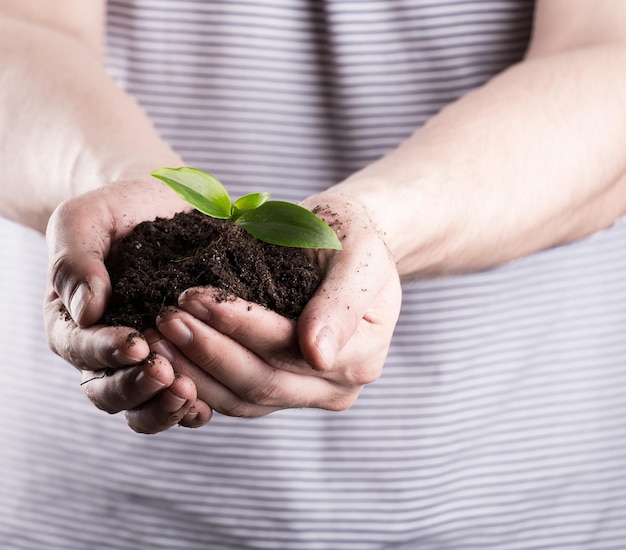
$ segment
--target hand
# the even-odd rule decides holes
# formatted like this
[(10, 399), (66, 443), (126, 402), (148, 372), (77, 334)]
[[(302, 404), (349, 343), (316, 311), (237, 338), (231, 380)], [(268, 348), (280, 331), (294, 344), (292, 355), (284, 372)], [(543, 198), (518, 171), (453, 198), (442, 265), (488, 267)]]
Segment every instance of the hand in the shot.
[(195, 386), (188, 378), (176, 375), (171, 365), (161, 357), (150, 357), (150, 347), (144, 336), (129, 328), (95, 325), (103, 314), (111, 289), (104, 261), (117, 242), (131, 231), (137, 223), (160, 216), (169, 216), (183, 208), (182, 204), (165, 186), (146, 180), (112, 184), (61, 204), (51, 217), (47, 232), (50, 255), (50, 266), (45, 311), (46, 326), (51, 349), (82, 371), (83, 388), (86, 394), (97, 407), (110, 413), (126, 410), (128, 423), (136, 431), (153, 433), (179, 423), (191, 427), (204, 425), (212, 413), (206, 404), (198, 401)]
[(158, 319), (158, 330), (164, 338), (153, 342), (153, 349), (170, 360), (176, 370), (194, 380), (200, 399), (222, 414), (233, 416), (258, 417), (280, 409), (299, 407), (314, 407), (332, 410), (344, 410), (353, 404), (363, 386), (377, 379), (381, 372), (400, 308), (401, 292), (397, 271), (385, 244), (365, 213), (354, 204), (335, 203), (334, 212), (343, 223), (336, 228), (343, 238), (344, 250), (338, 253), (320, 251), (316, 257), (326, 273), (323, 283), (296, 322), (282, 317), (257, 305), (238, 299), (224, 301), (221, 293), (209, 288), (190, 289), (181, 296), (178, 309), (170, 309)]

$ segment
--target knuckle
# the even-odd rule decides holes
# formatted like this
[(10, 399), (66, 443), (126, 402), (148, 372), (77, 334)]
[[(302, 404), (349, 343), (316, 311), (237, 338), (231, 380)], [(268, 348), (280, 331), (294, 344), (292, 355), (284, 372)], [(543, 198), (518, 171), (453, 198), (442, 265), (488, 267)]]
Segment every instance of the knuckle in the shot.
[(361, 387), (374, 382), (381, 376), (381, 369), (377, 366), (379, 365), (367, 364), (365, 365), (359, 365), (351, 370), (350, 381), (352, 385)]
[(364, 386), (372, 383), (379, 379), (382, 372), (382, 366), (377, 362), (368, 362), (359, 364), (353, 364), (334, 370), (324, 377), (329, 381), (335, 382), (333, 383), (344, 388), (353, 388), (358, 391)]
[(281, 387), (278, 382), (277, 369), (272, 369), (269, 374), (253, 385), (249, 389), (245, 394), (244, 398), (252, 403), (259, 405), (268, 406), (274, 405), (280, 401), (281, 397)]
[[(264, 416), (278, 409), (277, 407), (267, 407), (254, 403), (248, 401), (235, 394), (227, 398), (221, 399), (217, 402), (211, 405), (213, 410), (223, 415), (232, 417), (253, 419)], [(207, 422), (210, 418), (210, 414), (206, 420)]]
[(154, 434), (162, 432), (176, 425), (181, 421), (185, 414), (184, 412), (180, 412), (170, 413), (163, 411), (157, 403), (154, 402), (150, 403), (145, 403), (129, 409), (125, 411), (125, 416), (127, 424), (134, 432), (141, 434)]
[(247, 328), (241, 324), (235, 316), (229, 315), (220, 308), (215, 308), (212, 312), (212, 320), (220, 331), (228, 335), (235, 340), (239, 341), (241, 338), (246, 336)]
[(86, 392), (87, 396), (94, 405), (100, 410), (107, 413), (107, 414), (112, 415), (119, 413), (122, 409), (118, 406), (116, 406), (105, 398), (95, 393)]
[(213, 375), (219, 376), (220, 371), (227, 367), (225, 367), (226, 362), (225, 358), (221, 355), (207, 355), (200, 356), (198, 363), (204, 371)]
[(124, 409), (120, 395), (119, 386), (113, 380), (109, 380), (106, 371), (89, 373), (90, 378), (86, 376), (82, 385), (83, 391), (87, 398), (100, 410), (112, 415), (118, 413)]
[(127, 424), (135, 433), (152, 435), (157, 433), (161, 430), (154, 425), (139, 421), (135, 416), (127, 412), (126, 417)]
[(247, 403), (238, 399), (233, 399), (221, 404), (218, 410), (219, 413), (227, 416), (241, 418), (253, 418), (255, 415), (251, 413), (250, 405)]
[(350, 392), (350, 393), (337, 396), (334, 397), (331, 401), (327, 402), (323, 408), (335, 412), (342, 412), (347, 410), (351, 408), (354, 404), (358, 396), (358, 392)]
[(49, 348), (53, 353), (62, 358), (65, 359), (67, 358), (66, 350), (64, 346), (60, 346), (54, 334), (49, 331), (47, 342)]

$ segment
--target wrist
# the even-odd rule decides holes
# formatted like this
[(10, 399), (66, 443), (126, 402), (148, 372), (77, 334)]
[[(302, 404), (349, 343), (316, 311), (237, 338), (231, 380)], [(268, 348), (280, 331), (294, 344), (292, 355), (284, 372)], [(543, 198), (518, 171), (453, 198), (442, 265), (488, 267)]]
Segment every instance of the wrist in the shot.
[(452, 270), (449, 252), (454, 231), (453, 223), (456, 218), (437, 211), (437, 206), (448, 202), (443, 196), (433, 200), (433, 193), (441, 195), (441, 191), (437, 191), (432, 179), (427, 179), (425, 173), (406, 182), (392, 181), (376, 169), (366, 170), (353, 175), (315, 197), (316, 204), (345, 205), (344, 220), (350, 220), (355, 210), (362, 212), (355, 219), (366, 219), (385, 244), (396, 264), (400, 277), (404, 280), (436, 276)]

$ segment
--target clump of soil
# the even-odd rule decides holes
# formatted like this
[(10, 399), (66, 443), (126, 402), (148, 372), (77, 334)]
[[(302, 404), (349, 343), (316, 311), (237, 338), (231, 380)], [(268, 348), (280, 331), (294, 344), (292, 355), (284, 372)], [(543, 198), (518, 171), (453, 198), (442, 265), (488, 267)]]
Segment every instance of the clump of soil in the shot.
[(113, 326), (119, 325), (133, 327), (140, 331), (155, 326), (156, 316), (167, 306), (176, 305), (179, 294), (190, 287), (208, 285), (219, 288), (227, 295), (233, 295), (261, 305), (292, 319), (297, 318), (321, 282), (321, 274), (318, 268), (302, 249), (277, 246), (265, 243), (251, 236), (234, 223), (209, 217), (196, 211), (180, 213), (169, 219), (158, 218), (154, 221), (141, 223), (120, 243), (113, 260), (107, 265), (111, 278), (113, 292), (108, 309), (101, 322)]

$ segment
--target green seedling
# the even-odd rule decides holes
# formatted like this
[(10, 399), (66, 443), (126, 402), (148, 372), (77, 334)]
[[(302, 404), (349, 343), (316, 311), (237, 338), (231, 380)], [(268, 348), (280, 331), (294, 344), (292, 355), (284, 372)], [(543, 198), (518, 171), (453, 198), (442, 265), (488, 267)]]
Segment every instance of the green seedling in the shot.
[(214, 176), (197, 168), (187, 167), (178, 168), (162, 168), (152, 172), (152, 176), (164, 182), (182, 198), (199, 211), (214, 218), (229, 220), (237, 224), (254, 237), (271, 244), (292, 247), (341, 249), (342, 247), (334, 231), (324, 221), (307, 209), (289, 202), (269, 200), (270, 193), (254, 193), (246, 195), (233, 202), (223, 184)]

